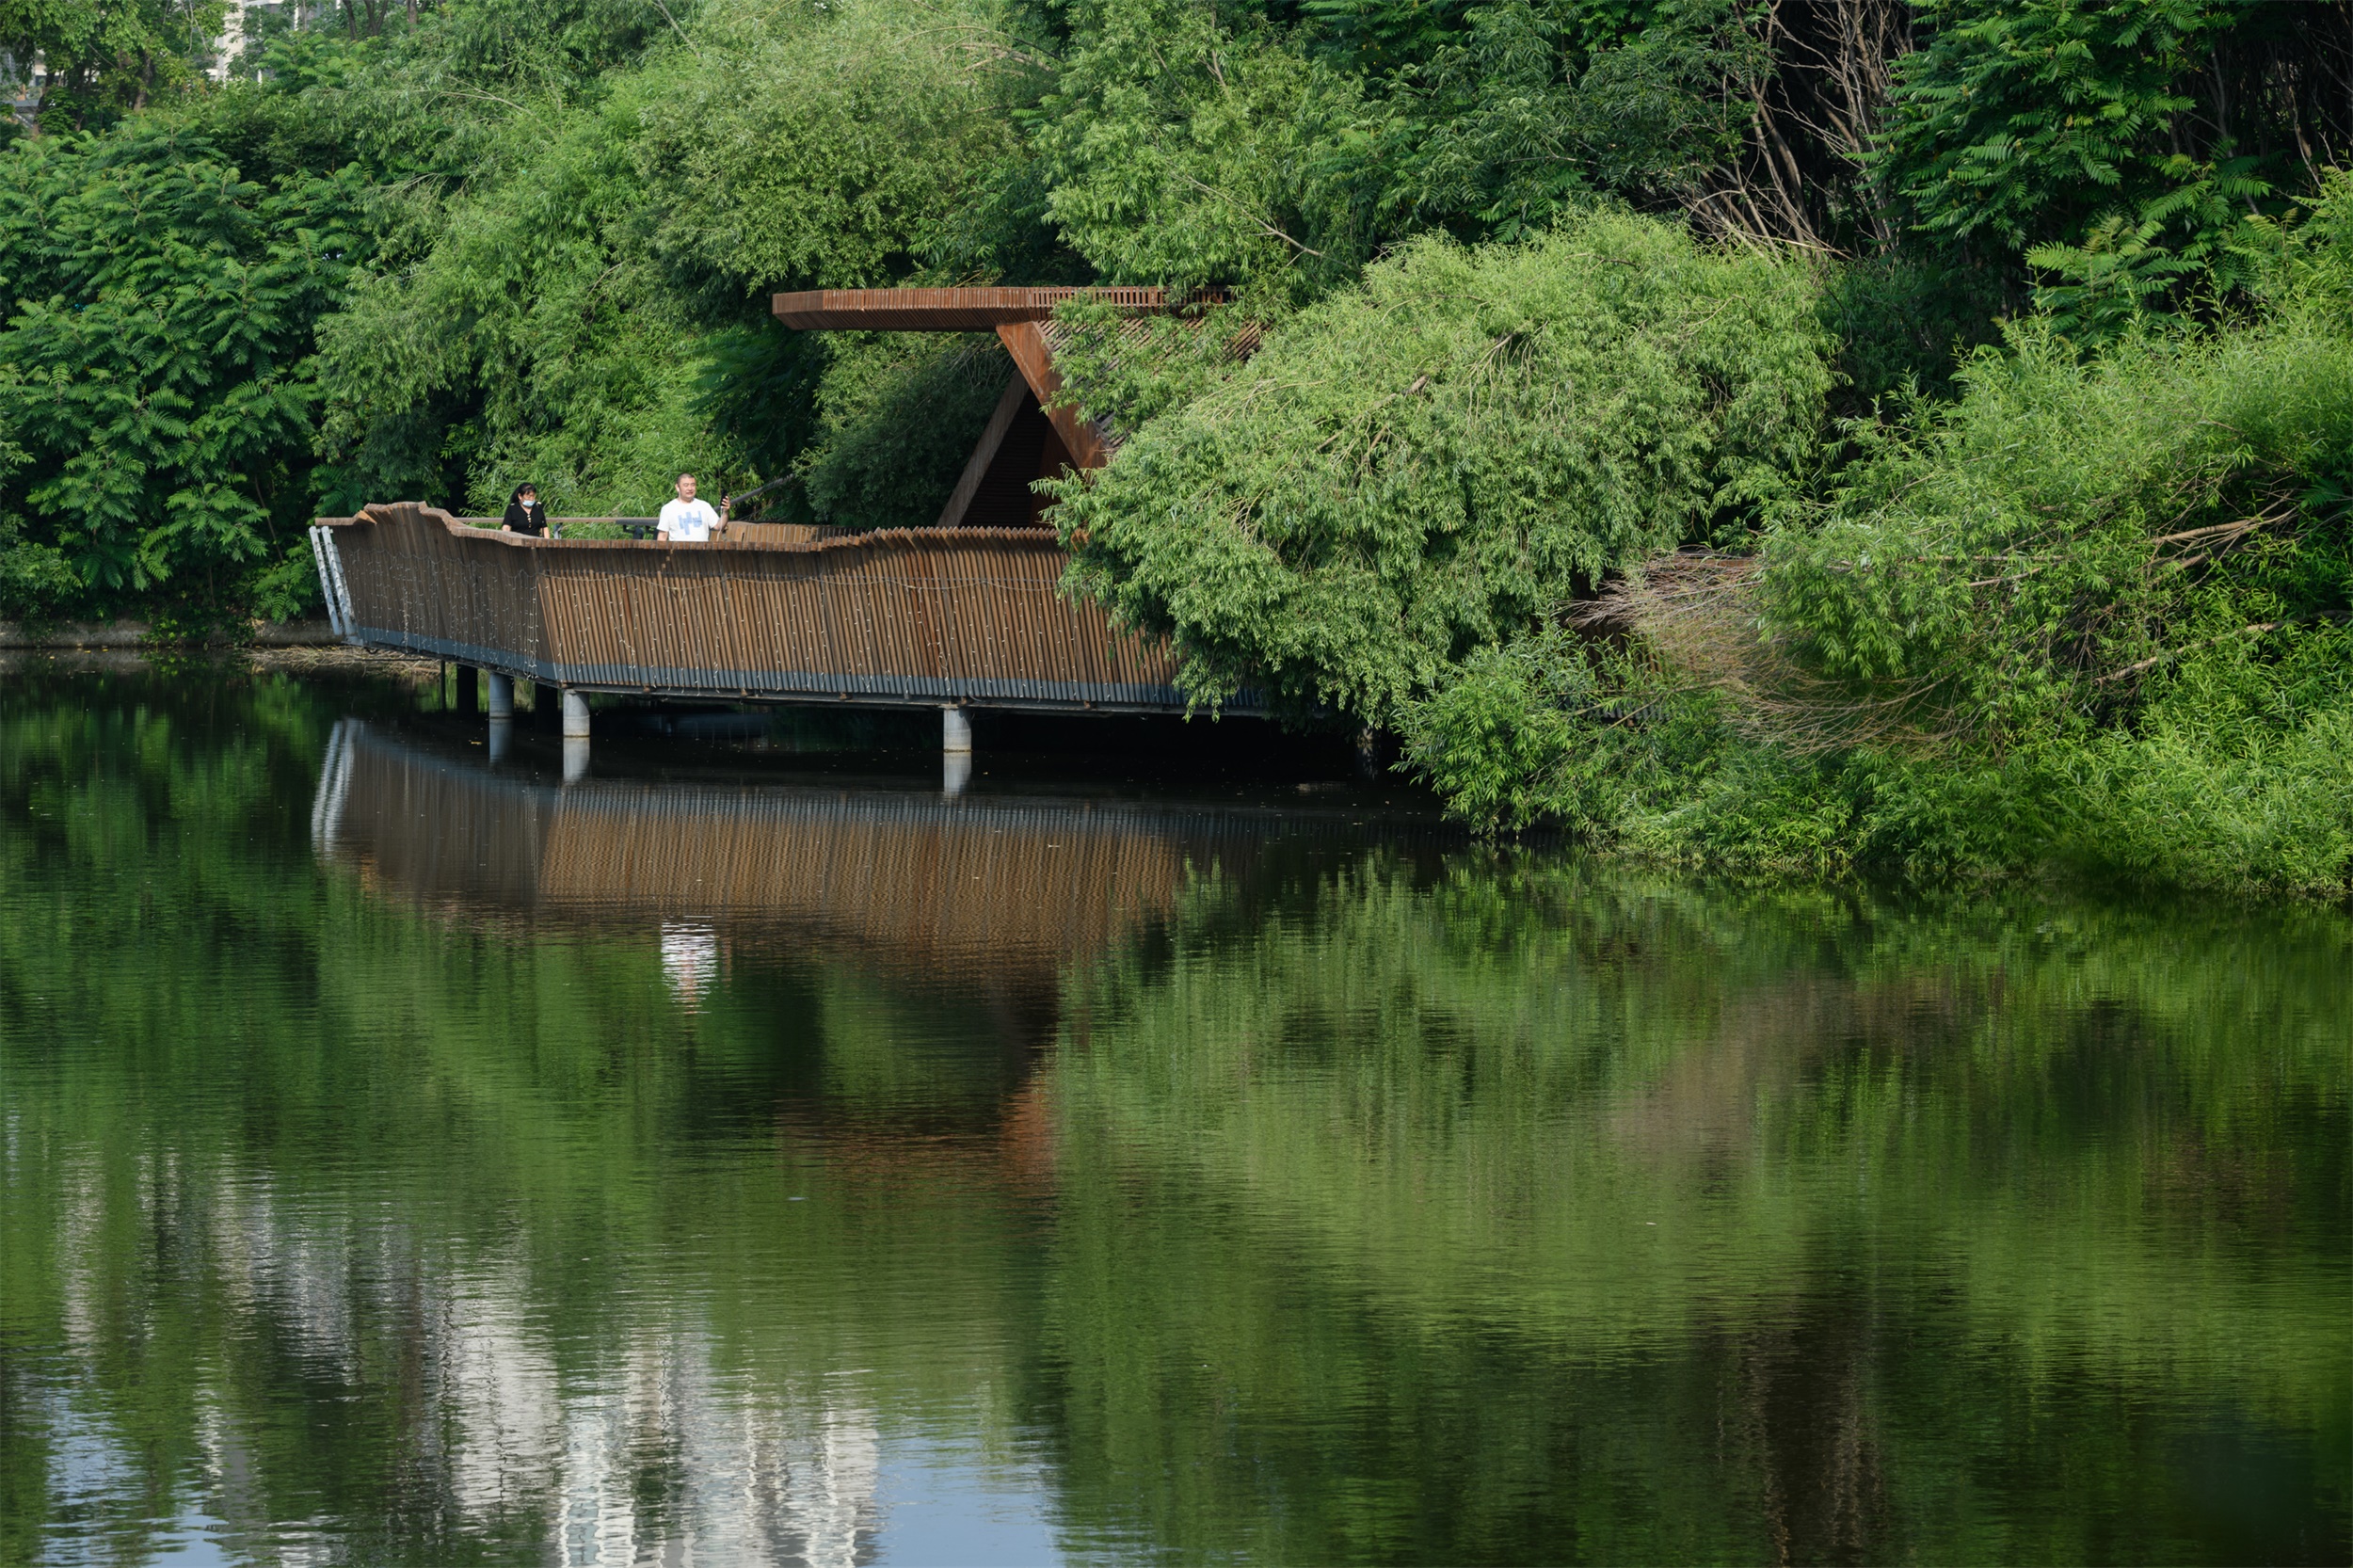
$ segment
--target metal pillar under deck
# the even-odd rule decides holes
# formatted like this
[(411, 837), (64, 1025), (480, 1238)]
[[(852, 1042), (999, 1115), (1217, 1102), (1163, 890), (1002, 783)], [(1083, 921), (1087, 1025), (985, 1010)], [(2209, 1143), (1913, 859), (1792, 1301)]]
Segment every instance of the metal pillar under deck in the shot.
[(943, 728), (943, 752), (950, 754), (970, 754), (972, 750), (971, 733), (968, 714), (962, 707), (951, 705), (942, 707)]
[(584, 695), (569, 688), (563, 690), (561, 701), (562, 720), (562, 734), (567, 739), (579, 739), (584, 741), (591, 735), (591, 717)]
[(515, 711), (514, 693), (514, 680), (511, 676), (493, 671), (487, 671), (487, 712), (490, 720), (512, 719)]

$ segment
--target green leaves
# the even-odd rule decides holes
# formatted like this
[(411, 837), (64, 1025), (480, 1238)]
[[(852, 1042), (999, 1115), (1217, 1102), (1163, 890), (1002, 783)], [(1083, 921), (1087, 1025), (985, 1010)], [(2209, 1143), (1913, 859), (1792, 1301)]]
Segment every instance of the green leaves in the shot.
[[(349, 307), (325, 329), (323, 433), (344, 504), (400, 493), (495, 511), (517, 481), (531, 479), (556, 511), (636, 514), (656, 506), (680, 468), (703, 471), (710, 492), (781, 473), (809, 441), (852, 439), (839, 424), (820, 426), (811, 395), (836, 345), (779, 329), (766, 313), (766, 293), (776, 288), (880, 286), (909, 277), (942, 242), (956, 204), (1016, 143), (1006, 105), (1021, 85), (970, 68), (955, 31), (874, 3), (769, 11), (707, 9), (697, 19), (698, 52), (674, 50), (635, 72), (612, 73), (590, 100), (536, 99), (499, 130), (490, 172), (456, 201), (417, 265), (360, 280)], [(877, 481), (859, 514), (936, 517), (954, 470), (925, 503), (902, 495), (911, 475), (872, 472), (875, 452), (903, 429), (863, 431), (862, 479)], [(919, 485), (937, 465), (914, 465)]]
[(1737, 7), (1709, 0), (1644, 8), (1646, 26), (1529, 0), (1495, 0), (1467, 11), (1465, 39), (1434, 53), (1422, 68), (1411, 111), (1420, 122), (1401, 164), (1391, 200), (1400, 209), (1460, 233), (1514, 240), (1533, 235), (1598, 189), (1631, 200), (1683, 199), (1737, 152), (1754, 110), (1749, 92), (1771, 73), (1771, 62), (1740, 25)]
[(1929, 32), (1923, 49), (1897, 63), (1878, 169), (1913, 231), (1951, 250), (2008, 251), (2044, 274), (2036, 298), (2070, 334), (2096, 342), (2114, 336), (2137, 318), (2234, 295), (2252, 280), (2250, 218), (2283, 216), (2289, 191), (2310, 192), (2338, 134), (2313, 62), (2327, 56), (2329, 17), (2295, 8), (2208, 0), (1927, 0), (1916, 8)]
[(12, 58), (20, 72), (40, 59), (45, 79), (38, 103), (39, 120), (54, 135), (108, 123), (126, 113), (199, 84), (200, 63), (222, 30), (225, 0), (0, 0), (0, 57)]
[(306, 476), (315, 393), (309, 360), (312, 324), (339, 298), (355, 252), (363, 191), (352, 176), (300, 179), (275, 192), (238, 177), (200, 136), (150, 127), (111, 136), (26, 145), (0, 165), (0, 248), (8, 254), (0, 354), (15, 372), (0, 388), (0, 413), (19, 430), (27, 460), (12, 484), (86, 586), (113, 594), (146, 591), (194, 569), (240, 568), (281, 547), (308, 507)]
[(2223, 8), (2193, 0), (2029, 0), (2024, 4), (1930, 0), (1917, 8), (1933, 30), (1926, 48), (1900, 64), (1888, 144), (1889, 170), (1923, 230), (1962, 241), (1981, 232), (2016, 248), (2117, 199), (2139, 196), (2151, 173), (2145, 151), (2192, 102), (2175, 87), (2227, 18)]
[(2353, 793), (2345, 787), (2353, 721), (2353, 188), (2338, 176), (2299, 230), (2267, 232), (2267, 250), (2248, 263), (2268, 307), (2260, 317), (2201, 332), (2135, 327), (2095, 351), (2037, 318), (1968, 359), (1951, 402), (1901, 398), (1888, 419), (1849, 422), (1845, 460), (1819, 492), (1781, 497), (1755, 554), (1654, 557), (1579, 612), (1587, 640), (1544, 631), (1475, 654), (1402, 713), (1411, 761), (1462, 816), (1489, 830), (1550, 821), (1636, 854), (1769, 872), (1869, 869), (1935, 874), (2067, 864), (2168, 883), (2341, 894), (2353, 873)]
[[(1090, 482), (1064, 481), (1057, 518), (1075, 549), (1073, 578), (1127, 622), (1174, 635), (1189, 689), (1212, 705), (1248, 684), (1298, 710), (1327, 706), (1378, 724), (1451, 680), (1464, 659), (1534, 631), (1577, 589), (1613, 567), (1709, 534), (1809, 459), (1829, 379), (1807, 268), (1769, 255), (1705, 252), (1670, 225), (1609, 212), (1585, 215), (1529, 246), (1470, 250), (1428, 238), (1368, 271), (1365, 280), (1272, 330), (1258, 357), (1138, 429), (1112, 465)], [(1089, 408), (1094, 385), (1079, 375), (1073, 388)]]
[(1077, 21), (1077, 38), (1042, 104), (1036, 145), (1051, 185), (1045, 211), (1065, 242), (1111, 282), (1238, 285), (1272, 298), (1300, 303), (1351, 279), (1372, 251), (1388, 119), (1365, 99), (1363, 82), (1266, 29), (1227, 26), (1208, 8), (1165, 0), (1087, 6)]

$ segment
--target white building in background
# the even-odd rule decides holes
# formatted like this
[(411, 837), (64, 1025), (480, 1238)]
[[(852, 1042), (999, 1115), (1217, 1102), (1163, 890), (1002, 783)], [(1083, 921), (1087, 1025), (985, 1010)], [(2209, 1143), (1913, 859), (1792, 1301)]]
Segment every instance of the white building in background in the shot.
[(40, 83), (45, 72), (44, 61), (38, 54), (28, 65), (21, 65), (12, 54), (0, 50), (0, 91), (6, 92), (8, 113), (29, 126), (40, 98)]
[(284, 0), (227, 0), (222, 35), (215, 42), (212, 63), (206, 73), (216, 82), (224, 82), (231, 76), (250, 32), (250, 20), (263, 14), (288, 13), (295, 26), (300, 26), (303, 8), (299, 0), (292, 0), (291, 6)]
[[(222, 35), (215, 39), (206, 73), (215, 82), (226, 82), (235, 69), (237, 60), (252, 29), (252, 22), (262, 15), (285, 15), (295, 28), (300, 28), (307, 16), (303, 0), (226, 0)], [(29, 64), (18, 61), (12, 54), (0, 49), (0, 102), (18, 121), (30, 125), (40, 98), (46, 62), (37, 54)], [(307, 14), (315, 15), (316, 7), (311, 7)]]

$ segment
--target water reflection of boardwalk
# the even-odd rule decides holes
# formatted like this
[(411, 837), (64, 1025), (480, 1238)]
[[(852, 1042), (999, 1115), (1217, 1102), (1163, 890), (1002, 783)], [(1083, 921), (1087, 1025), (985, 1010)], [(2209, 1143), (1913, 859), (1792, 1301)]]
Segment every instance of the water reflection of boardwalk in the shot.
[(1194, 872), (1242, 870), (1274, 842), (1344, 844), (1365, 831), (1343, 817), (1046, 799), (943, 799), (934, 794), (795, 785), (596, 780), (561, 789), (443, 755), (367, 724), (340, 724), (318, 789), (312, 836), (323, 858), (356, 867), (380, 889), (426, 904), (569, 916), (788, 925), (882, 960), (936, 968), (1040, 971), (1102, 949), (1172, 908)]

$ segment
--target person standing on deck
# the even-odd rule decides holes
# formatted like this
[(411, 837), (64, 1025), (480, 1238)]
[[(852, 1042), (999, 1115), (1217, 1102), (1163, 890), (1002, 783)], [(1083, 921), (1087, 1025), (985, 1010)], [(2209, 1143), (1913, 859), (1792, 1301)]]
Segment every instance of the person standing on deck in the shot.
[(658, 521), (658, 538), (670, 542), (708, 542), (712, 529), (719, 524), (718, 515), (709, 504), (696, 499), (696, 479), (692, 473), (680, 473), (676, 483), (676, 499), (664, 504)]
[(544, 507), (537, 500), (535, 487), (527, 483), (516, 488), (502, 522), (502, 531), (535, 536), (559, 537), (557, 531), (549, 523)]

